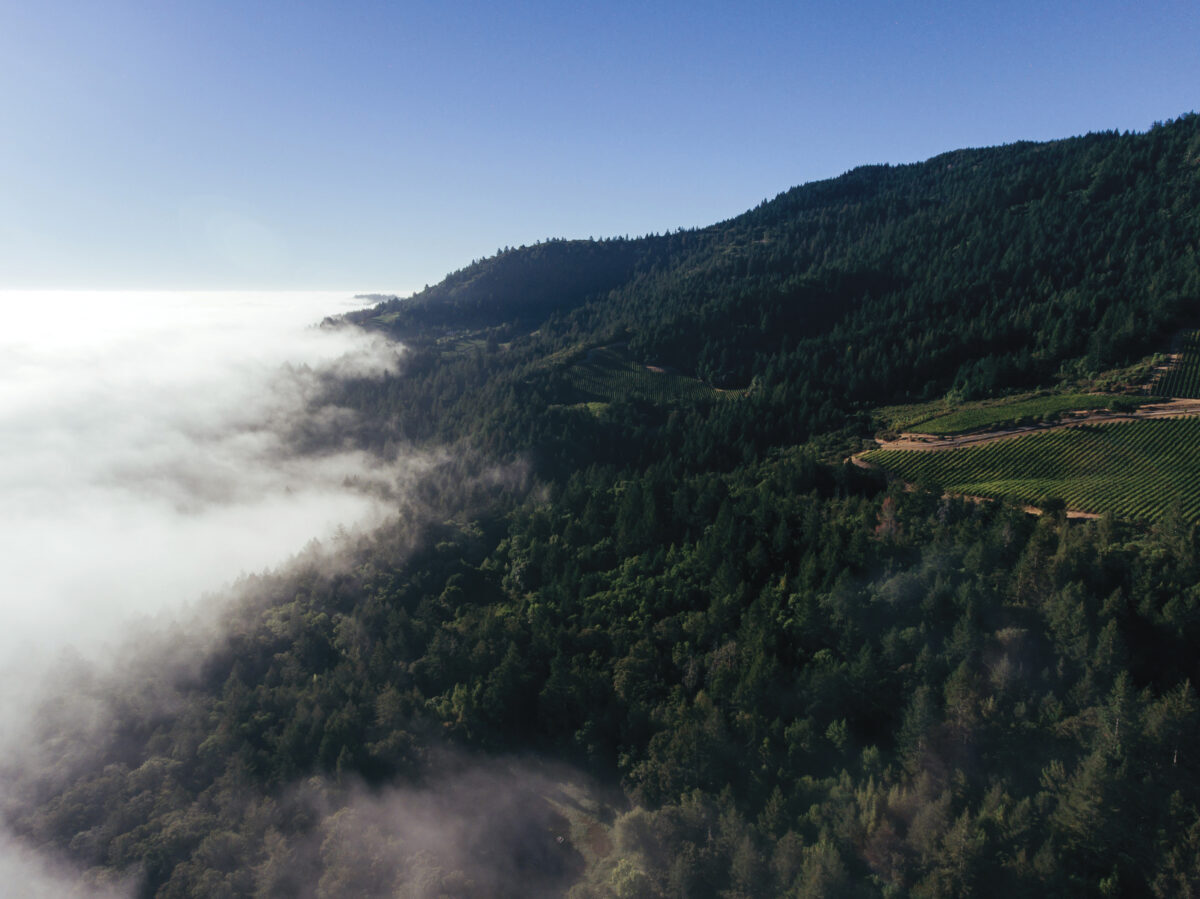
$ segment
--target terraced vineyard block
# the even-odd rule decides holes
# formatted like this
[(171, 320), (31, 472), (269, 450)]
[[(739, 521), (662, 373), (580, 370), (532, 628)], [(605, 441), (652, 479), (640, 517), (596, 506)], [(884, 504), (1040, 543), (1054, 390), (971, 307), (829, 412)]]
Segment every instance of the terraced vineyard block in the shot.
[(1125, 519), (1151, 521), (1164, 517), (1176, 502), (1187, 521), (1200, 522), (1200, 417), (1162, 420), (1117, 422), (1044, 431), (972, 447), (938, 451), (877, 450), (863, 455), (865, 461), (881, 467), (910, 482), (921, 483), (956, 494), (974, 495), (1039, 505), (1052, 498), (1063, 498), (1069, 508), (1098, 513), (1109, 511)]

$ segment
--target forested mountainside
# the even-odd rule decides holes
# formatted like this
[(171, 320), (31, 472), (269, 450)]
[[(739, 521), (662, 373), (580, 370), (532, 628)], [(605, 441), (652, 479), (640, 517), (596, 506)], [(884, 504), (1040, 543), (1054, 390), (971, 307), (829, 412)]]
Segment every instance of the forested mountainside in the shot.
[(442, 454), (396, 523), (242, 586), (215, 637), (166, 636), (125, 672), (81, 674), (71, 701), (94, 704), (87, 730), (63, 704), (48, 706), (36, 750), (4, 773), (20, 800), (5, 811), (17, 833), (89, 870), (97, 882), (132, 876), (142, 896), (943, 896), (986, 895), (1186, 896), (1200, 894), (1199, 560), (1195, 528), (1176, 513), (1149, 525), (1110, 516), (1085, 522), (913, 488), (841, 461), (870, 434), (871, 409), (888, 402), (968, 397), (1091, 377), (1168, 347), (1172, 333), (1200, 318), (1200, 118), (1190, 115), (1145, 132), (953, 152), (915, 166), (871, 167), (789, 191), (738, 218), (705, 229), (629, 240), (559, 241), (499, 252), (415, 296), (348, 316), (349, 325), (391, 332), (410, 346), (401, 375), (330, 380), (323, 401), (358, 413), (350, 429), (296, 433), (313, 453), (331, 438), (390, 455), (417, 450)]
[(1197, 311), (1196, 211), (1200, 150), (1193, 120), (1187, 118), (1144, 135), (1097, 134), (1046, 144), (1024, 143), (989, 149), (955, 151), (917, 165), (863, 167), (830, 181), (797, 187), (735, 219), (711, 227), (633, 240), (560, 241), (505, 251), (452, 275), (436, 287), (377, 308), (401, 335), (428, 326), (475, 328), (506, 323), (531, 324), (562, 343), (630, 332), (631, 350), (646, 362), (672, 365), (720, 386), (744, 386), (756, 375), (769, 384), (811, 381), (849, 401), (940, 393), (952, 380), (969, 393), (1047, 377), (1065, 357), (1085, 356), (1093, 369), (1150, 349), (1174, 322)]

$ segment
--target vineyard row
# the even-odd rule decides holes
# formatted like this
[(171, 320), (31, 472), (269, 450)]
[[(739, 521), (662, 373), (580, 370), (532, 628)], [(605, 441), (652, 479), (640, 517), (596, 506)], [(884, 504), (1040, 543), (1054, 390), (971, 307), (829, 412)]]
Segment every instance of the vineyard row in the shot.
[(1176, 503), (1186, 519), (1200, 522), (1200, 417), (1163, 420), (1109, 423), (1033, 433), (1021, 437), (968, 448), (936, 452), (880, 450), (864, 454), (864, 460), (892, 472), (907, 481), (954, 493), (983, 496), (1039, 505), (1052, 498), (1062, 498), (1070, 508), (1099, 513), (1110, 511), (1122, 518), (1151, 521), (1163, 517)]

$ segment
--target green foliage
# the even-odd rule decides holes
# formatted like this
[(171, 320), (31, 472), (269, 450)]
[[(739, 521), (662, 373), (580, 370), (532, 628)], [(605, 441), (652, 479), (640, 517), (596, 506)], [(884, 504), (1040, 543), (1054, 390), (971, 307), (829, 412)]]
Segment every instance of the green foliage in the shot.
[(1200, 521), (1200, 453), (1195, 452), (1200, 438), (1200, 418), (1185, 418), (1106, 423), (1033, 433), (973, 447), (934, 451), (879, 450), (864, 454), (863, 458), (911, 482), (934, 485), (951, 492), (1043, 505), (1052, 498), (1062, 498), (1070, 508), (1098, 513), (1111, 512), (1123, 518), (1146, 521), (1160, 520), (1175, 512), (1191, 523)]
[(655, 403), (664, 404), (679, 400), (712, 400), (743, 395), (743, 391), (729, 392), (715, 389), (695, 379), (685, 377), (675, 372), (640, 365), (630, 359), (617, 347), (603, 347), (589, 350), (583, 358), (567, 369), (568, 381), (585, 396), (594, 400), (620, 401), (639, 400)]

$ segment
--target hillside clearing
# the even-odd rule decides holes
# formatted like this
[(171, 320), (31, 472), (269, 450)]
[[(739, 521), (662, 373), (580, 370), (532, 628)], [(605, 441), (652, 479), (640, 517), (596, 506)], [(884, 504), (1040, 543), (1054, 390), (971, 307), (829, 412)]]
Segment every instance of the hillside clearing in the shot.
[(663, 367), (640, 364), (631, 360), (622, 346), (604, 346), (588, 350), (586, 354), (566, 368), (567, 381), (588, 401), (612, 402), (632, 399), (655, 403), (665, 403), (682, 400), (714, 400), (741, 396), (745, 392), (721, 390)]

